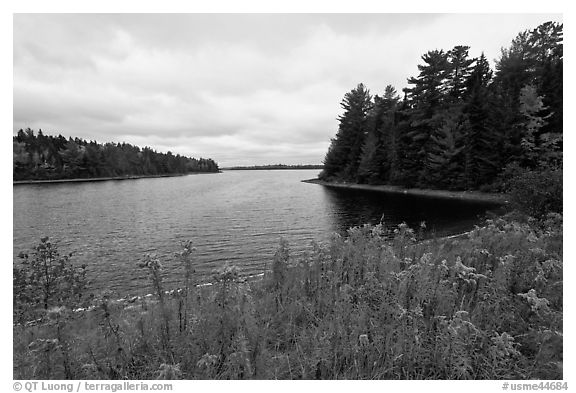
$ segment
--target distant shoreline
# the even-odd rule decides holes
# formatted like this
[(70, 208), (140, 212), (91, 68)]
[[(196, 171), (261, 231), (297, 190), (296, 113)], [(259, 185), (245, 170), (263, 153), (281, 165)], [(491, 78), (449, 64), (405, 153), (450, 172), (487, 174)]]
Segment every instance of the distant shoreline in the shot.
[(322, 185), (328, 187), (382, 192), (426, 197), (469, 201), (474, 202), (482, 202), (500, 204), (508, 204), (507, 194), (489, 193), (474, 191), (454, 191), (410, 188), (403, 188), (399, 186), (385, 185), (373, 185), (339, 182), (329, 182), (318, 179), (308, 179), (301, 182)]
[(68, 183), (89, 182), (112, 181), (130, 180), (148, 178), (152, 178), (175, 177), (191, 175), (202, 174), (210, 174), (221, 173), (220, 172), (195, 172), (170, 174), (154, 175), (135, 175), (131, 176), (111, 177), (84, 178), (66, 179), (33, 180), (25, 180), (13, 181), (13, 185), (35, 184), (52, 183)]
[(316, 165), (310, 165), (280, 166), (273, 165), (269, 166), (265, 166), (235, 167), (221, 168), (221, 170), (322, 170), (324, 166)]

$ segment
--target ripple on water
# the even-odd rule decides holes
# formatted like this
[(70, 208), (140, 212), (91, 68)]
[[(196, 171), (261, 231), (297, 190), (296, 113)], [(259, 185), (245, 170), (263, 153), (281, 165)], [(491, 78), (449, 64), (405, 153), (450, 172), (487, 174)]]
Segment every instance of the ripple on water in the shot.
[(403, 221), (415, 225), (424, 220), (432, 230), (457, 232), (471, 227), (488, 206), (454, 204), (347, 190), (335, 190), (299, 181), (317, 176), (317, 170), (296, 171), (226, 171), (220, 174), (167, 178), (139, 179), (134, 181), (27, 185), (13, 186), (13, 231), (14, 261), (19, 251), (29, 251), (45, 234), (58, 243), (62, 253), (74, 252), (74, 261), (87, 264), (93, 291), (109, 289), (125, 294), (139, 294), (150, 292), (151, 287), (144, 271), (136, 266), (146, 253), (156, 253), (165, 266), (165, 282), (167, 286), (177, 286), (183, 272), (175, 253), (179, 250), (181, 241), (191, 239), (197, 250), (192, 256), (198, 280), (210, 279), (213, 271), (227, 263), (238, 265), (244, 274), (257, 274), (270, 265), (281, 238), (287, 239), (292, 255), (300, 255), (309, 248), (312, 241), (324, 241), (334, 232), (342, 232), (348, 227), (368, 222), (377, 223), (384, 213), (386, 225), (391, 228)]

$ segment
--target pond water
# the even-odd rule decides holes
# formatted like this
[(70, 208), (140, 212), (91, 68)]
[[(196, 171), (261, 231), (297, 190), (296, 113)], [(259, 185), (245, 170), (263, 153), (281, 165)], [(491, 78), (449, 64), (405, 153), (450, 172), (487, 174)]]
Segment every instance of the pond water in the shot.
[(378, 223), (383, 216), (386, 227), (394, 227), (403, 221), (416, 228), (424, 220), (428, 231), (439, 236), (470, 230), (493, 205), (343, 189), (333, 189), (300, 181), (317, 177), (318, 170), (253, 170), (249, 171), (225, 171), (221, 173), (116, 181), (19, 185), (13, 186), (13, 230), (14, 262), (18, 263), (17, 253), (30, 250), (45, 235), (58, 244), (61, 254), (74, 252), (73, 262), (87, 264), (91, 288), (96, 292), (105, 289), (124, 295), (150, 292), (146, 272), (137, 266), (147, 253), (155, 253), (161, 260), (166, 272), (166, 287), (176, 287), (182, 272), (174, 253), (180, 251), (180, 241), (191, 239), (197, 250), (194, 254), (195, 268), (200, 279), (209, 280), (213, 271), (228, 262), (237, 265), (245, 275), (261, 273), (269, 265), (282, 237), (287, 240), (292, 254), (297, 256), (309, 249), (312, 241), (324, 242), (335, 232), (343, 233), (349, 227), (369, 223)]

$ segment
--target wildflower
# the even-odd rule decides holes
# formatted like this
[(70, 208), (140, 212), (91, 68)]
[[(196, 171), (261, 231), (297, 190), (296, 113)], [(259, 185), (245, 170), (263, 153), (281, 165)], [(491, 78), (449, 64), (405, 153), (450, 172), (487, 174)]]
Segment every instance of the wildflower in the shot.
[(562, 262), (556, 259), (547, 259), (540, 265), (542, 265), (542, 269), (547, 273), (545, 274), (550, 274), (559, 271), (561, 271), (562, 267)]
[(142, 268), (148, 268), (153, 271), (157, 271), (161, 270), (162, 266), (159, 260), (156, 256), (155, 254), (146, 254), (143, 262), (138, 263), (138, 266)]
[(229, 264), (225, 264), (223, 267), (217, 270), (214, 276), (214, 280), (218, 282), (229, 282), (238, 281), (239, 277), (239, 269), (235, 266), (230, 266)]
[(515, 257), (512, 255), (508, 254), (503, 257), (500, 257), (499, 260), (500, 264), (504, 266), (507, 266), (512, 264)]
[(516, 343), (514, 342), (514, 338), (504, 331), (501, 335), (496, 334), (491, 339), (494, 345), (493, 350), (498, 357), (507, 357), (517, 355), (520, 353), (514, 347)]
[(526, 299), (532, 310), (533, 311), (537, 311), (541, 309), (546, 311), (550, 302), (545, 298), (538, 298), (535, 289), (530, 289), (527, 293), (523, 293), (517, 294), (522, 298)]
[(192, 246), (192, 241), (190, 240), (185, 241), (181, 242), (183, 248), (185, 252), (192, 253), (190, 252), (196, 251), (196, 248)]
[(537, 247), (535, 248), (530, 248), (529, 251), (537, 257), (546, 258), (547, 256), (547, 255), (546, 251), (541, 248)]
[(420, 259), (420, 264), (423, 264), (432, 265), (430, 262), (432, 258), (432, 253), (428, 252), (430, 253), (424, 253)]
[(471, 335), (479, 334), (479, 331), (473, 323), (469, 321), (469, 312), (462, 310), (458, 310), (454, 315), (452, 319), (449, 324), (448, 329), (454, 336), (462, 336), (467, 337)]
[(195, 251), (196, 251), (196, 248), (192, 246), (192, 242), (193, 241), (190, 240), (186, 241), (181, 241), (181, 243), (182, 251), (177, 252), (174, 254), (178, 257), (182, 258), (186, 258)]
[(207, 369), (212, 367), (217, 364), (218, 358), (218, 356), (205, 353), (197, 363), (197, 367), (200, 368), (205, 368)]
[(378, 224), (374, 226), (373, 226), (371, 230), (371, 236), (374, 237), (381, 237), (385, 235), (385, 229), (383, 225), (382, 224)]
[(410, 275), (410, 273), (408, 270), (404, 270), (400, 272), (390, 272), (389, 275), (394, 279), (400, 281), (404, 280), (404, 279)]
[(81, 366), (81, 370), (89, 374), (97, 374), (98, 370), (97, 366), (93, 363), (86, 363)]
[(158, 371), (158, 375), (157, 379), (160, 380), (171, 380), (180, 379), (182, 375), (181, 371), (180, 370), (180, 365), (178, 364), (173, 365), (164, 363), (160, 365), (160, 367)]
[(449, 273), (449, 268), (447, 264), (447, 260), (445, 258), (440, 264), (438, 267), (438, 268), (443, 275), (447, 275), (448, 271)]
[(402, 318), (403, 316), (407, 314), (407, 310), (400, 305), (398, 303), (399, 313), (398, 318)]
[(423, 316), (423, 308), (419, 305), (416, 305), (412, 311), (412, 313), (414, 316), (421, 317)]
[(463, 264), (460, 256), (458, 256), (455, 263), (454, 268), (454, 270), (458, 273), (459, 277), (467, 274), (472, 273), (476, 270), (472, 267), (469, 267)]

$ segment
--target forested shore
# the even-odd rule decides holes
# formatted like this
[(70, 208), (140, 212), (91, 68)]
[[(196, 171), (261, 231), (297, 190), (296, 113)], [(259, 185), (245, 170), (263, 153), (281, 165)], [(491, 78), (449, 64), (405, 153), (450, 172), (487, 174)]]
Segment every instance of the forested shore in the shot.
[(493, 72), (484, 54), (476, 58), (469, 57), (469, 46), (460, 45), (448, 50), (431, 50), (422, 56), (418, 76), (409, 78), (402, 98), (390, 84), (382, 94), (373, 96), (365, 85), (361, 84), (346, 94), (341, 104), (344, 111), (339, 118), (339, 127), (326, 155), (320, 179), (370, 184), (386, 184), (425, 189), (508, 191), (510, 179), (523, 174), (541, 173), (543, 177), (561, 182), (562, 161), (563, 107), (563, 24), (547, 22), (532, 30), (519, 33), (509, 48), (504, 48)]
[(508, 198), (506, 194), (500, 193), (492, 193), (476, 191), (456, 191), (410, 188), (405, 188), (400, 186), (386, 185), (376, 185), (329, 181), (325, 181), (318, 179), (308, 179), (302, 181), (308, 183), (322, 185), (327, 187), (340, 188), (378, 192), (398, 194), (444, 199), (463, 200), (474, 202), (485, 202), (499, 204), (504, 204), (508, 203)]
[(273, 164), (269, 165), (265, 165), (243, 166), (237, 166), (233, 167), (223, 168), (225, 170), (288, 170), (292, 169), (292, 170), (315, 169), (323, 169), (323, 165), (307, 164), (285, 165), (287, 164)]
[(107, 143), (103, 144), (71, 137), (67, 139), (61, 135), (56, 136), (46, 135), (40, 129), (36, 135), (32, 129), (20, 130), (13, 138), (13, 181), (37, 180), (96, 179), (102, 178), (111, 179), (121, 179), (133, 177), (141, 177), (210, 172), (219, 172), (218, 164), (211, 159), (201, 158), (197, 159), (170, 153), (160, 153), (148, 147), (142, 148), (125, 143)]

